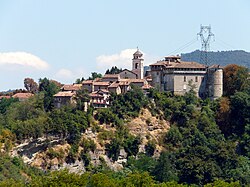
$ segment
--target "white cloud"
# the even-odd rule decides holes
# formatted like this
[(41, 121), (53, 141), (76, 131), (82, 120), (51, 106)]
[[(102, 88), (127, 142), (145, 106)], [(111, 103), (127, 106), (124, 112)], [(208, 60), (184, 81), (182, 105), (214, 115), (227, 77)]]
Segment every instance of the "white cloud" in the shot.
[(56, 74), (56, 76), (57, 78), (70, 79), (73, 77), (73, 72), (71, 70), (65, 69), (60, 69)]
[[(111, 68), (112, 66), (116, 66), (119, 68), (124, 68), (131, 69), (132, 67), (132, 61), (133, 55), (136, 51), (138, 49), (125, 49), (120, 52), (120, 53), (109, 55), (101, 55), (96, 58), (97, 64), (97, 68), (106, 70), (107, 69)], [(145, 53), (142, 50), (143, 56), (144, 60), (145, 58), (144, 65), (148, 65), (156, 62), (156, 61), (161, 58), (155, 56), (149, 55)]]
[(42, 60), (38, 57), (32, 54), (25, 52), (8, 52), (4, 53), (0, 53), (0, 65), (19, 65), (25, 67), (29, 67), (34, 68), (40, 70), (44, 70), (48, 68), (49, 67), (48, 63)]
[(97, 63), (97, 67), (100, 69), (104, 69), (105, 68), (107, 69), (113, 67), (111, 66), (116, 66), (119, 68), (124, 68), (131, 69), (132, 63), (133, 53), (137, 52), (136, 51), (136, 49), (126, 49), (117, 54), (107, 55), (101, 55), (96, 58)]
[(86, 72), (86, 70), (85, 69), (81, 67), (76, 67), (78, 68), (68, 69), (64, 68), (60, 69), (57, 71), (56, 72), (52, 77), (52, 79), (54, 79), (64, 84), (69, 84), (74, 83), (76, 79), (84, 77), (86, 78), (90, 73)]

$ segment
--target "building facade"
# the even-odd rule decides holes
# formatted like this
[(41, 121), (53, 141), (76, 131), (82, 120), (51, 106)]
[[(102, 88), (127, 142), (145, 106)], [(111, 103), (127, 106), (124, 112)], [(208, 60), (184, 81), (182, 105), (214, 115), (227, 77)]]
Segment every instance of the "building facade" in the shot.
[(135, 78), (139, 79), (143, 79), (144, 71), (144, 67), (143, 63), (144, 59), (142, 57), (143, 55), (137, 47), (137, 51), (133, 54), (132, 65), (132, 72), (136, 74), (138, 76)]
[(182, 62), (180, 56), (171, 56), (169, 57), (165, 57), (165, 59), (156, 63), (150, 65), (151, 70), (152, 82), (152, 86), (162, 91), (168, 91), (173, 93), (177, 95), (183, 95), (192, 89), (196, 92), (198, 97), (204, 98), (208, 97), (212, 99), (216, 99), (222, 96), (223, 88), (223, 72), (221, 66), (215, 65), (208, 67), (202, 64), (195, 62)]

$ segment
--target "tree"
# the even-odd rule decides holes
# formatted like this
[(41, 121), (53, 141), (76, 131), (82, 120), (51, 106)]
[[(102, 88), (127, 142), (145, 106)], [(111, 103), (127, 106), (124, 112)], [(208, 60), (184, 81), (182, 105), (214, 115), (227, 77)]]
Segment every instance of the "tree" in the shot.
[(8, 98), (10, 99), (3, 98), (0, 103), (0, 112), (1, 114), (5, 114), (7, 110), (13, 103), (18, 102), (18, 99), (16, 98)]
[(85, 102), (89, 102), (90, 101), (90, 97), (88, 92), (87, 90), (83, 90), (81, 89), (76, 92), (76, 97), (77, 107), (79, 110), (83, 110), (84, 108), (84, 104)]
[(38, 84), (31, 78), (25, 78), (24, 81), (24, 87), (25, 87), (27, 91), (34, 93), (36, 93), (38, 90)]
[(250, 115), (249, 111), (250, 105), (250, 95), (246, 93), (242, 92), (237, 92), (230, 98), (231, 100), (231, 116), (230, 114), (232, 132), (240, 136), (241, 135), (244, 133), (246, 124), (249, 123), (250, 123)]
[(102, 78), (102, 74), (96, 72), (92, 72), (91, 75), (92, 76), (87, 79), (90, 80), (95, 80), (97, 78)]
[(153, 171), (152, 172), (153, 176), (155, 176), (155, 179), (161, 182), (176, 181), (178, 181), (177, 172), (175, 169), (174, 164), (173, 166), (174, 155), (172, 155), (166, 152), (162, 152), (159, 159), (158, 158), (157, 163)]
[(105, 74), (118, 74), (123, 71), (120, 67), (120, 69), (115, 66), (110, 69), (111, 70), (108, 69)]
[(154, 158), (150, 156), (148, 156), (144, 154), (140, 153), (137, 158), (136, 158), (132, 156), (128, 157), (128, 162), (127, 160), (126, 167), (128, 168), (134, 172), (136, 171), (143, 172), (147, 172), (151, 173), (155, 167), (157, 160)]
[(248, 89), (249, 83), (249, 72), (248, 68), (234, 64), (231, 64), (224, 67), (223, 72), (223, 87), (224, 95), (227, 96), (233, 95), (236, 91), (241, 91), (245, 89)]
[(57, 81), (50, 80), (46, 78), (42, 78), (44, 79), (39, 79), (39, 91), (44, 93), (44, 107), (46, 111), (51, 110), (53, 107), (53, 99), (54, 101), (53, 95), (57, 93), (58, 92), (60, 88), (59, 86), (60, 86)]
[(225, 97), (222, 97), (221, 99), (220, 97), (218, 109), (216, 116), (216, 121), (222, 131), (225, 136), (229, 136), (230, 135), (232, 131), (231, 124), (230, 115), (231, 113), (230, 102), (229, 98)]
[(80, 84), (85, 80), (83, 76), (82, 78), (77, 78), (75, 82), (76, 84)]

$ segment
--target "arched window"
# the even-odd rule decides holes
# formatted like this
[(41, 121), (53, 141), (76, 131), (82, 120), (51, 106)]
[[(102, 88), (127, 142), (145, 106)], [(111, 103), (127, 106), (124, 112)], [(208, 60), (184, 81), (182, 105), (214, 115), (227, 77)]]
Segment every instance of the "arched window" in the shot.
[(184, 76), (184, 82), (186, 82), (186, 76)]
[(136, 63), (135, 65), (135, 69), (138, 69), (138, 65), (140, 64)]
[(198, 76), (195, 77), (195, 82), (198, 82)]

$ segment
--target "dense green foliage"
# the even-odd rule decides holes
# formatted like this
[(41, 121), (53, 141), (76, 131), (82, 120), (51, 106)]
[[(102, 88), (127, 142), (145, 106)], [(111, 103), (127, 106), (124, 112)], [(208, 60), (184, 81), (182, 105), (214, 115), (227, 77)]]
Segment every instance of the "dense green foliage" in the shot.
[(13, 103), (18, 101), (18, 99), (16, 98), (11, 98), (9, 99), (3, 98), (0, 103), (0, 114), (5, 114), (8, 107)]
[(118, 74), (123, 71), (120, 67), (120, 69), (115, 66), (113, 67), (112, 68), (107, 70), (105, 73), (106, 74)]
[(51, 110), (53, 107), (53, 95), (57, 93), (58, 92), (60, 88), (56, 83), (55, 81), (50, 80), (46, 78), (42, 79), (39, 79), (39, 92), (43, 92), (44, 94), (43, 103), (44, 101), (44, 109), (47, 111)]
[[(29, 167), (23, 163), (23, 162), (20, 158), (16, 157), (11, 158), (6, 154), (1, 153), (0, 156), (0, 181), (7, 181), (11, 179), (11, 180), (16, 181), (24, 181), (28, 178), (25, 177), (31, 177), (36, 176), (38, 177), (43, 174), (42, 173), (41, 171), (35, 168), (31, 167)], [(4, 186), (3, 183), (5, 182), (0, 182), (0, 186)]]
[(96, 72), (92, 72), (90, 78), (89, 76), (88, 80), (93, 80), (97, 78), (102, 78), (102, 74)]

